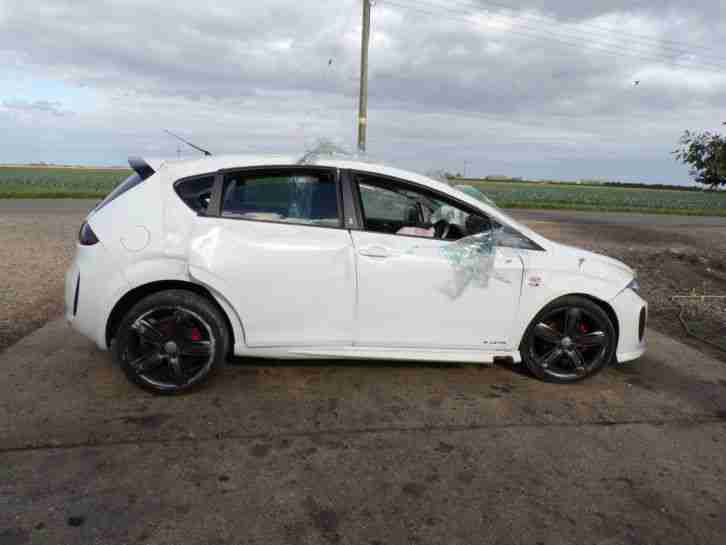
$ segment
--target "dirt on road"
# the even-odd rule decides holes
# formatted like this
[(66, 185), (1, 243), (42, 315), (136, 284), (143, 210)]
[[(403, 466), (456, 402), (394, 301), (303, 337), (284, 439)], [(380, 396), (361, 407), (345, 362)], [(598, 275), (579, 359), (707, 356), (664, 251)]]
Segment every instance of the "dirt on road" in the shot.
[(63, 313), (63, 286), (65, 272), (72, 258), (80, 225), (93, 201), (40, 201), (36, 203), (27, 201), (0, 200), (0, 352), (30, 332)]
[(539, 382), (508, 367), (382, 362), (279, 362), (244, 359), (226, 367), (209, 386), (193, 394), (174, 398), (154, 396), (132, 386), (108, 355), (57, 320), (17, 343), (2, 355), (3, 380), (0, 384), (0, 541), (3, 545), (50, 544), (176, 545), (245, 544), (477, 545), (481, 544), (562, 545), (716, 545), (726, 534), (726, 366), (653, 331), (649, 353), (636, 363), (608, 369), (585, 383), (567, 387)]

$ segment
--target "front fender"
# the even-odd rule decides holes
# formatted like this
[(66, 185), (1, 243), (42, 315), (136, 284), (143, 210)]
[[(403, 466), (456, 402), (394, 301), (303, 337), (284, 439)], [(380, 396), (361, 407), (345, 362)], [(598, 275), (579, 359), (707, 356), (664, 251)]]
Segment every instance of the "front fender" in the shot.
[(550, 303), (564, 296), (571, 295), (584, 295), (608, 304), (627, 286), (618, 277), (618, 281), (572, 272), (545, 270), (525, 270), (522, 291), (521, 302), (516, 320), (513, 338), (514, 346), (519, 346), (527, 328), (538, 313)]

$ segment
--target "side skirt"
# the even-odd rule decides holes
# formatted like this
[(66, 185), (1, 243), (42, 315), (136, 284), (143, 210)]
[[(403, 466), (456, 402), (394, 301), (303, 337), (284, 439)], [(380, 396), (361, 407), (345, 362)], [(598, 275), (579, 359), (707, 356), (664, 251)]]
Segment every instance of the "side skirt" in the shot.
[(249, 348), (237, 345), (235, 349), (235, 355), (242, 357), (253, 357), (283, 359), (325, 359), (334, 358), (363, 360), (368, 359), (377, 360), (421, 361), (475, 363), (492, 365), (495, 358), (511, 359), (515, 363), (521, 362), (520, 351), (495, 351), (489, 352), (465, 350), (421, 349), (369, 347), (350, 346), (346, 347), (291, 347)]

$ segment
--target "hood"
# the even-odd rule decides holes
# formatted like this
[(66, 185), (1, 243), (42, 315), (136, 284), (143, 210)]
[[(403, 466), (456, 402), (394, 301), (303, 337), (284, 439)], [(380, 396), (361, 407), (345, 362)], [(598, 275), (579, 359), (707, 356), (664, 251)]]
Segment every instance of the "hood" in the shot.
[(552, 249), (552, 253), (556, 254), (563, 264), (568, 268), (572, 268), (581, 272), (586, 275), (602, 279), (607, 281), (625, 286), (636, 276), (636, 272), (631, 268), (622, 262), (604, 255), (561, 244), (556, 244)]

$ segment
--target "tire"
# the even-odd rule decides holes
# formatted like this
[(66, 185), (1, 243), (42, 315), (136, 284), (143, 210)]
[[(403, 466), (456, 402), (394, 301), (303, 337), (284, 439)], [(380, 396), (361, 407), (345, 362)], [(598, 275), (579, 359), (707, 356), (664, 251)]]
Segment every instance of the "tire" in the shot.
[(187, 290), (169, 290), (153, 294), (141, 300), (129, 310), (120, 323), (112, 349), (114, 360), (119, 364), (129, 380), (144, 389), (157, 394), (173, 395), (189, 391), (207, 382), (224, 365), (230, 342), (230, 336), (224, 317), (216, 306), (206, 298)]
[(539, 379), (549, 382), (567, 384), (581, 381), (598, 373), (614, 359), (618, 340), (613, 324), (606, 312), (594, 302), (582, 296), (565, 296), (549, 304), (539, 312), (527, 329), (520, 347), (522, 359), (528, 370)]

